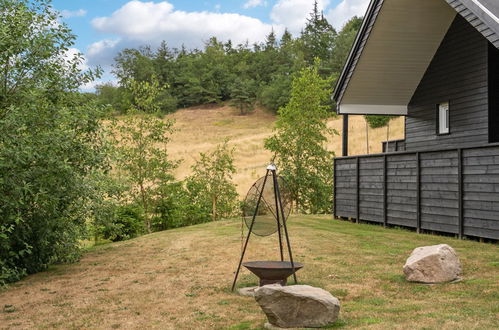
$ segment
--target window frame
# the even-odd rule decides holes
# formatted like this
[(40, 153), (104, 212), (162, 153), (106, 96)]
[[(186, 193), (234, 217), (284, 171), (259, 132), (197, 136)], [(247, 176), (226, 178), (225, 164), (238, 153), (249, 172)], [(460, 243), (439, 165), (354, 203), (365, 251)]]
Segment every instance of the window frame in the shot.
[[(450, 122), (450, 101), (444, 101), (446, 102), (441, 102), (436, 105), (436, 135), (441, 136), (448, 135), (451, 133)], [(442, 133), (440, 129), (441, 117), (441, 106), (445, 104), (447, 104), (447, 111), (446, 109), (447, 116), (446, 120), (447, 122), (447, 126), (446, 124), (447, 131)]]

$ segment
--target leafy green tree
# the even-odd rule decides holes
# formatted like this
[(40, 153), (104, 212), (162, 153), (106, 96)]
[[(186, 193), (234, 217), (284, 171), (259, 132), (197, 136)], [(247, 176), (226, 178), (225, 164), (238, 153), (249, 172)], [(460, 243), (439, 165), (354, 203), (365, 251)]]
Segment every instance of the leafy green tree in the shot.
[(229, 149), (227, 141), (217, 147), (216, 150), (209, 154), (201, 153), (200, 158), (192, 168), (193, 174), (187, 179), (187, 187), (190, 193), (191, 198), (191, 203), (205, 206), (209, 205), (211, 212), (211, 219), (214, 221), (221, 218), (233, 216), (237, 209), (237, 194), (235, 185), (232, 181), (232, 177), (235, 173), (233, 149)]
[(104, 83), (96, 86), (96, 93), (97, 101), (100, 105), (110, 107), (111, 111), (119, 113), (125, 113), (130, 108), (131, 104), (131, 96), (127, 89), (121, 86), (117, 87), (109, 83)]
[(0, 285), (18, 279), (24, 275), (46, 269), (50, 264), (77, 260), (79, 256), (79, 241), (87, 235), (85, 223), (92, 215), (92, 197), (97, 190), (90, 178), (91, 173), (108, 171), (108, 147), (102, 133), (99, 108), (87, 96), (78, 94), (78, 88), (92, 79), (97, 72), (83, 72), (78, 68), (82, 60), (81, 55), (68, 58), (68, 49), (74, 44), (74, 38), (67, 26), (58, 21), (58, 15), (48, 1), (2, 0), (0, 4), (0, 138)]
[(115, 62), (113, 66), (113, 73), (118, 79), (121, 85), (124, 87), (129, 80), (144, 81), (151, 81), (156, 74), (155, 67), (153, 59), (154, 55), (149, 46), (144, 46), (137, 49), (129, 48), (122, 50), (115, 58)]
[(393, 117), (389, 116), (377, 115), (365, 115), (364, 117), (366, 120), (370, 128), (374, 128), (385, 127)]
[(152, 83), (132, 80), (127, 83), (133, 98), (133, 107), (129, 115), (117, 122), (115, 128), (118, 132), (116, 144), (118, 145), (120, 155), (118, 163), (120, 169), (130, 180), (132, 188), (131, 193), (133, 200), (144, 209), (147, 232), (151, 232), (151, 219), (154, 208), (154, 202), (158, 194), (158, 187), (166, 182), (173, 180), (172, 171), (178, 164), (168, 159), (168, 145), (173, 129), (174, 121), (161, 119), (156, 116), (159, 108), (155, 100), (161, 89), (156, 80)]
[(298, 211), (309, 213), (327, 213), (331, 211), (333, 176), (332, 160), (334, 153), (326, 150), (326, 141), (337, 132), (327, 127), (327, 120), (330, 115), (329, 107), (325, 105), (331, 95), (330, 80), (321, 78), (318, 72), (318, 63), (313, 67), (302, 69), (293, 81), (290, 102), (284, 107), (279, 110), (279, 117), (276, 123), (274, 135), (265, 141), (265, 147), (276, 155), (277, 164), (281, 173), (286, 179), (293, 193), (295, 205)]

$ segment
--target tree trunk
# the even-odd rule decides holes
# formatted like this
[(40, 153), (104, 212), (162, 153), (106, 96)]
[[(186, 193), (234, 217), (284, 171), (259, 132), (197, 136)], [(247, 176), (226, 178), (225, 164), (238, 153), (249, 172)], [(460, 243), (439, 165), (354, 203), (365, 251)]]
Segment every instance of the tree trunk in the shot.
[(369, 126), (366, 118), (366, 142), (367, 154), (369, 154), (370, 153), (369, 148)]
[(217, 203), (217, 199), (215, 195), (213, 195), (212, 200), (212, 221), (216, 221), (216, 217), (217, 213), (216, 211)]
[(146, 194), (144, 186), (141, 184), (140, 183), (140, 188), (141, 192), (143, 207), (144, 211), (145, 221), (147, 232), (147, 233), (151, 233), (151, 227), (149, 215), (147, 202), (146, 198)]

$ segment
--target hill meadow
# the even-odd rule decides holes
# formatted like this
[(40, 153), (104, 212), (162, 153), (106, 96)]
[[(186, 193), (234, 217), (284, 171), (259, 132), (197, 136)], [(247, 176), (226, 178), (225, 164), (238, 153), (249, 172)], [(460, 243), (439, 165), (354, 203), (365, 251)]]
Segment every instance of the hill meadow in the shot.
[[(183, 161), (174, 174), (180, 179), (184, 178), (190, 174), (191, 167), (199, 157), (200, 152), (208, 152), (214, 150), (217, 145), (228, 139), (231, 147), (235, 148), (234, 160), (236, 171), (233, 177), (239, 196), (243, 198), (253, 183), (259, 178), (265, 174), (266, 167), (272, 158), (272, 154), (264, 148), (264, 139), (270, 137), (273, 133), (276, 115), (259, 107), (245, 115), (240, 115), (239, 110), (229, 105), (210, 105), (177, 110), (174, 114), (167, 115), (165, 119), (174, 119), (177, 131), (173, 133), (171, 142), (168, 151), (171, 158)], [(387, 127), (377, 128), (369, 128), (369, 152), (367, 151), (366, 132), (366, 122), (364, 116), (351, 116), (349, 123), (349, 154), (354, 155), (381, 152), (382, 144), (387, 138)], [(341, 157), (341, 145), (342, 117), (331, 117), (328, 121), (328, 126), (336, 130), (338, 134), (331, 137), (326, 147), (337, 155)], [(404, 135), (404, 118), (400, 117), (390, 121), (388, 136), (389, 140), (403, 139)]]

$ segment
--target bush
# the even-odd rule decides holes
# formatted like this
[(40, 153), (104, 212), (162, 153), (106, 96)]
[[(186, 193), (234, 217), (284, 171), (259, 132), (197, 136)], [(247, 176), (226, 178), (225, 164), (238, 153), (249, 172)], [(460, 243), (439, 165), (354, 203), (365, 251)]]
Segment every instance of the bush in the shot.
[(370, 128), (376, 128), (385, 127), (393, 117), (389, 116), (377, 115), (366, 115), (364, 116)]
[(136, 237), (143, 233), (145, 228), (144, 225), (144, 212), (140, 206), (133, 204), (126, 205), (123, 205), (116, 208), (114, 219), (105, 225), (102, 231), (103, 237), (112, 241), (121, 241)]
[(167, 184), (160, 188), (161, 194), (160, 199), (156, 202), (155, 215), (152, 220), (153, 231), (157, 231), (164, 230), (198, 224), (210, 221), (211, 217), (211, 204), (206, 202), (201, 196), (201, 186), (192, 181), (186, 181)]
[(158, 95), (157, 102), (159, 105), (161, 114), (167, 114), (172, 113), (176, 111), (178, 107), (178, 99), (174, 96), (171, 95), (170, 91), (166, 90), (167, 91), (163, 91)]
[(155, 204), (156, 206), (154, 211), (155, 215), (152, 219), (152, 228), (154, 231), (158, 231), (186, 226), (187, 224), (185, 220), (185, 210), (190, 202), (186, 191), (183, 186), (182, 182), (174, 182), (176, 183), (165, 184), (159, 189), (160, 193), (160, 197)]

